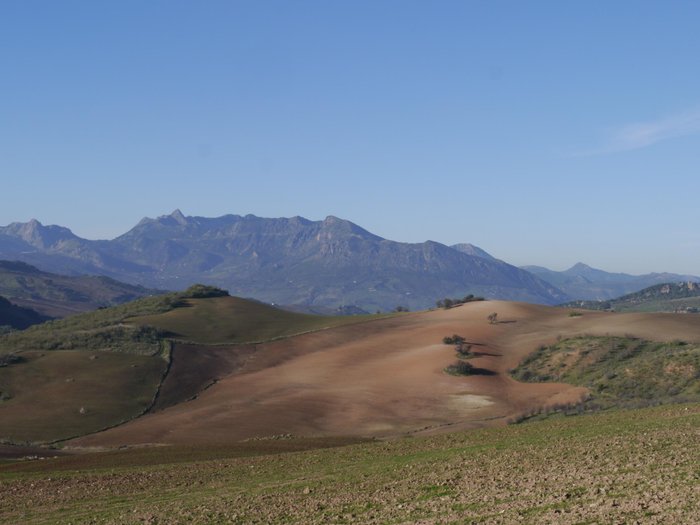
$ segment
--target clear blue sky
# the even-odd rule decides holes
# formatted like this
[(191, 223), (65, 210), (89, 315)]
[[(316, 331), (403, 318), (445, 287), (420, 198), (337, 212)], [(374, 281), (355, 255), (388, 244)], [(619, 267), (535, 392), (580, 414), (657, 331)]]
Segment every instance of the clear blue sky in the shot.
[(60, 224), (87, 238), (111, 238), (129, 229), (144, 216), (158, 216), (180, 207), (186, 215), (252, 214), (271, 217), (300, 215), (317, 220), (330, 214), (347, 218), (382, 236), (401, 241), (471, 242), (514, 264), (541, 264), (561, 270), (580, 260), (608, 270), (632, 272), (669, 271), (700, 274), (699, 196), (700, 192), (700, 2), (425, 1), (67, 1), (8, 0), (0, 3), (0, 225), (36, 218), (46, 224)]

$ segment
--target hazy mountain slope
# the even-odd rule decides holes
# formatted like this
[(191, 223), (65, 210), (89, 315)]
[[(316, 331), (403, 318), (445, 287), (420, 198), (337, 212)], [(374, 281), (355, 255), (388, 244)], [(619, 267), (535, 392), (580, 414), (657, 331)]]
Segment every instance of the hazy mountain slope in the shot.
[(459, 243), (451, 246), (451, 248), (466, 254), (474, 256), (480, 257), (491, 260), (497, 260), (493, 256), (484, 250), (479, 247), (469, 243)]
[(607, 300), (644, 289), (651, 286), (670, 282), (689, 281), (700, 282), (700, 277), (689, 275), (681, 275), (669, 273), (653, 273), (642, 275), (633, 275), (622, 273), (612, 273), (590, 267), (582, 263), (578, 263), (567, 270), (559, 272), (538, 266), (527, 266), (521, 267), (555, 286), (571, 297), (580, 300)]
[(59, 317), (100, 307), (119, 304), (159, 292), (142, 287), (119, 282), (105, 276), (66, 276), (41, 271), (35, 267), (19, 261), (0, 261), (0, 294), (10, 298), (14, 303), (32, 308), (45, 315)]
[(8, 327), (21, 330), (33, 325), (41, 323), (50, 319), (31, 309), (18, 306), (12, 303), (4, 297), (0, 296), (0, 334), (4, 329), (1, 327)]
[[(302, 304), (320, 306), (356, 305), (368, 311), (392, 308), (399, 304), (414, 308), (430, 307), (437, 298), (472, 293), (491, 297), (551, 304), (569, 299), (553, 286), (518, 268), (486, 257), (470, 255), (432, 241), (415, 244), (393, 242), (377, 236), (350, 222), (330, 216), (322, 221), (310, 221), (301, 217), (270, 219), (248, 216), (229, 215), (217, 218), (187, 217), (177, 210), (170, 215), (143, 220), (127, 233), (111, 241), (87, 241), (76, 237), (64, 228), (42, 226), (34, 221), (25, 225), (14, 224), (0, 230), (0, 256), (7, 256), (8, 251), (21, 260), (33, 260), (43, 268), (61, 267), (88, 273), (100, 273), (142, 285), (173, 289), (202, 281), (226, 288), (234, 294), (282, 304)], [(30, 249), (18, 254), (11, 243), (20, 240)]]
[(659, 284), (615, 299), (603, 301), (573, 301), (565, 305), (571, 307), (602, 310), (650, 312), (683, 312), (696, 313), (700, 308), (700, 284), (688, 280), (687, 282)]

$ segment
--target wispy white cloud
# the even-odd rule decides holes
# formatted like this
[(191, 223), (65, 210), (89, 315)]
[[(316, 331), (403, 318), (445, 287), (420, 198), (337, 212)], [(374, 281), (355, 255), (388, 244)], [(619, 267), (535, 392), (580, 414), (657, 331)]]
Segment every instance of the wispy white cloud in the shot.
[(598, 149), (579, 153), (575, 156), (593, 156), (642, 149), (669, 139), (700, 133), (700, 108), (696, 107), (674, 115), (664, 117), (654, 121), (634, 123), (623, 126), (611, 132), (604, 145)]

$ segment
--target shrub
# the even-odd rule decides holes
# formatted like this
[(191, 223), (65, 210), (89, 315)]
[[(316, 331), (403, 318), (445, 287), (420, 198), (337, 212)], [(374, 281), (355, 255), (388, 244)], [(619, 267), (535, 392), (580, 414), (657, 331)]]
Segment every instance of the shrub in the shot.
[(203, 298), (222, 297), (229, 296), (229, 292), (220, 288), (202, 284), (196, 284), (191, 286), (182, 293), (183, 298)]
[(459, 335), (455, 334), (451, 335), (453, 336), (447, 336), (443, 338), (443, 343), (446, 344), (458, 344), (463, 343), (465, 342), (465, 338)]
[(465, 303), (477, 301), (482, 301), (485, 299), (482, 297), (477, 297), (472, 294), (468, 294), (462, 298), (446, 298), (436, 301), (436, 306), (439, 308), (443, 308), (448, 309), (454, 306), (460, 305)]
[(452, 375), (470, 375), (474, 373), (474, 367), (470, 363), (463, 361), (459, 360), (445, 368), (445, 372)]
[(471, 350), (472, 346), (467, 344), (461, 343), (456, 344), (456, 349), (457, 357), (461, 359), (465, 359), (471, 357), (472, 357), (471, 352)]

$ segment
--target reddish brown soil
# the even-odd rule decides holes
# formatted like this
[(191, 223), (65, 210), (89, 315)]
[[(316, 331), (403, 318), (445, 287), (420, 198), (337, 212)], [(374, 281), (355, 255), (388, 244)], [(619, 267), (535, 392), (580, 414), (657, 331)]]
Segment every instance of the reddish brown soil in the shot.
[[(568, 310), (526, 304), (489, 301), (468, 304), (448, 310), (424, 312), (316, 332), (257, 346), (243, 355), (221, 357), (221, 352), (240, 352), (242, 347), (219, 347), (218, 357), (190, 361), (208, 372), (192, 373), (191, 386), (201, 381), (218, 361), (230, 367), (219, 374), (220, 380), (191, 400), (146, 416), (125, 425), (69, 443), (75, 446), (113, 446), (144, 443), (213, 444), (285, 433), (301, 436), (357, 435), (383, 437), (500, 425), (520, 413), (551, 404), (576, 402), (586, 393), (585, 389), (562, 384), (522, 384), (510, 378), (507, 371), (539, 345), (574, 335), (634, 335), (655, 340), (700, 340), (700, 326), (691, 315), (586, 313), (579, 317), (569, 317)], [(470, 361), (474, 366), (492, 371), (493, 375), (458, 377), (445, 374), (443, 369), (455, 360), (454, 348), (441, 343), (443, 337), (455, 333), (465, 336), (479, 355)], [(498, 312), (499, 323), (490, 325), (485, 318), (492, 312)], [(176, 354), (175, 369), (189, 364)]]

